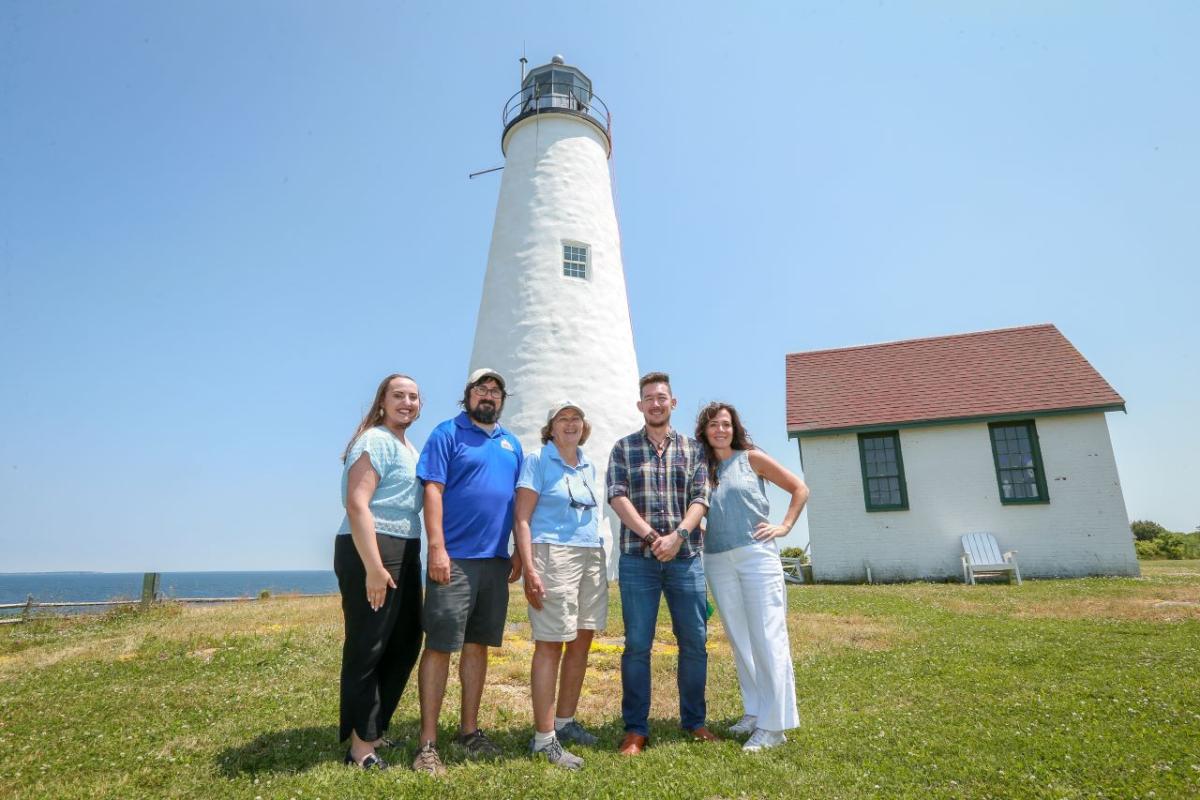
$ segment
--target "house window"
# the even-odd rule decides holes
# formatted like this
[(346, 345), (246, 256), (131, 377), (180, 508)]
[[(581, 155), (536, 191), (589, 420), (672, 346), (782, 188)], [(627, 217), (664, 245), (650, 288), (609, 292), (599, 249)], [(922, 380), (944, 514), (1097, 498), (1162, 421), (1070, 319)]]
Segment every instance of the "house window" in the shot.
[(1043, 465), (1035, 426), (1033, 420), (1009, 423), (989, 423), (989, 430), (997, 475), (1000, 499), (1003, 504), (1049, 503)]
[(588, 265), (589, 249), (587, 245), (563, 243), (563, 275), (569, 277), (587, 279), (588, 275)]
[(898, 430), (879, 433), (859, 434), (858, 437), (866, 511), (906, 510), (908, 505), (905, 479)]

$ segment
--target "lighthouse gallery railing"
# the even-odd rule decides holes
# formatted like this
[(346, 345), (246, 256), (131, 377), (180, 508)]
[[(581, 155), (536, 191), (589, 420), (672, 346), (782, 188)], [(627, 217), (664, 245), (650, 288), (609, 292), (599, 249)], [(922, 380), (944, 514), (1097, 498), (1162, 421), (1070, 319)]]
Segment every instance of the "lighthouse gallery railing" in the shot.
[(611, 116), (606, 106), (600, 98), (590, 91), (582, 90), (576, 83), (542, 83), (529, 86), (514, 94), (505, 105), (502, 117), (503, 124), (506, 128), (518, 119), (545, 111), (555, 113), (568, 112), (585, 116), (595, 123), (607, 134), (611, 135)]

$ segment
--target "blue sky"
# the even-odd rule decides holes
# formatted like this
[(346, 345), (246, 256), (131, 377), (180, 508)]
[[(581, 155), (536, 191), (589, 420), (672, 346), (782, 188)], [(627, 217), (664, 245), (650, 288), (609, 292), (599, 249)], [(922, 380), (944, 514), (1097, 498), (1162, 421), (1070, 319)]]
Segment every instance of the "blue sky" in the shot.
[(468, 172), (499, 165), (500, 109), (518, 86), (521, 46), (535, 66), (558, 52), (588, 73), (613, 114), (616, 191), (639, 366), (672, 372), (684, 428), (700, 404), (718, 397), (738, 404), (756, 441), (795, 470), (800, 462), (784, 428), (784, 353), (1042, 322), (1054, 322), (1127, 400), (1129, 413), (1108, 415), (1129, 514), (1188, 531), (1200, 523), (1192, 466), (1198, 449), (1196, 275), (1200, 238), (1199, 6), (1189, 3), (645, 4), (450, 4), (267, 2), (6, 2), (0, 11), (0, 571), (329, 568), (339, 509), (339, 454), (381, 375), (398, 370), (417, 376), (428, 401), (414, 439), (455, 411), (471, 346), (499, 180), (496, 174), (467, 181)]

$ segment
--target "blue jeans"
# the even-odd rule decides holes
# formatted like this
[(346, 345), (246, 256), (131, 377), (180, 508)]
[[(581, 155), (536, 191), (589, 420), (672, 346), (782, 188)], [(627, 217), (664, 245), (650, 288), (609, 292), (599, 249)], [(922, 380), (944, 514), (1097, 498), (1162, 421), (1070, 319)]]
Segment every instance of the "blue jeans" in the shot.
[(677, 675), (681, 726), (688, 731), (704, 726), (706, 717), (705, 689), (707, 672), (707, 624), (706, 609), (707, 597), (702, 560), (698, 557), (661, 562), (653, 558), (622, 554), (619, 563), (619, 583), (625, 632), (625, 642), (621, 662), (622, 689), (622, 715), (626, 731), (648, 736), (651, 684), (650, 656), (661, 597), (665, 593), (679, 652)]

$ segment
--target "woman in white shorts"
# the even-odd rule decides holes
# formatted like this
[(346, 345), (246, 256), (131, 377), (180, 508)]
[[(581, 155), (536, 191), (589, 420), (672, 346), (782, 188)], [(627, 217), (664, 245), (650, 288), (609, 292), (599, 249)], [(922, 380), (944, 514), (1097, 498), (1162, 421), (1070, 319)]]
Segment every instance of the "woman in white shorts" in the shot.
[(544, 755), (553, 765), (577, 770), (584, 761), (563, 748), (563, 742), (592, 745), (598, 740), (574, 720), (594, 632), (605, 627), (607, 619), (607, 578), (605, 554), (597, 526), (598, 497), (596, 470), (581, 448), (591, 430), (579, 405), (563, 401), (550, 409), (541, 436), (544, 447), (525, 458), (517, 485), (514, 528), (535, 647), (532, 660), (531, 686), (535, 731), (531, 752)]

